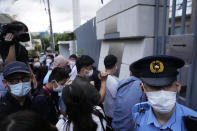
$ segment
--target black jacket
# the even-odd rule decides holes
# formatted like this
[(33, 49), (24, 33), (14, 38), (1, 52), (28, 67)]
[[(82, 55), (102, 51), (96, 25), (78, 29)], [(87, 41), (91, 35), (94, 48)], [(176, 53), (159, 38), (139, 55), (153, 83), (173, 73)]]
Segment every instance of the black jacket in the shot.
[(32, 103), (31, 99), (27, 96), (25, 100), (24, 105), (20, 105), (18, 101), (12, 96), (11, 95), (8, 91), (7, 93), (0, 101), (0, 120), (5, 117), (13, 113), (23, 110), (32, 110)]
[(47, 91), (42, 88), (41, 88), (36, 96), (34, 96), (33, 101), (34, 108), (36, 112), (40, 114), (44, 119), (48, 120), (51, 124), (55, 125), (57, 123), (59, 115), (60, 115), (60, 112), (58, 106), (59, 102), (57, 93), (53, 92), (48, 93)]
[(83, 92), (84, 90), (85, 95), (90, 103), (93, 105), (98, 105), (99, 99), (100, 99), (100, 95), (98, 91), (94, 86), (90, 84), (90, 82), (88, 78), (84, 78), (84, 77), (77, 76), (72, 83), (72, 85), (76, 85), (74, 86), (82, 88)]
[(100, 73), (97, 69), (93, 67), (93, 74), (90, 78), (90, 81), (94, 81), (95, 87), (98, 91), (100, 91), (101, 83), (101, 81), (98, 77), (99, 73)]

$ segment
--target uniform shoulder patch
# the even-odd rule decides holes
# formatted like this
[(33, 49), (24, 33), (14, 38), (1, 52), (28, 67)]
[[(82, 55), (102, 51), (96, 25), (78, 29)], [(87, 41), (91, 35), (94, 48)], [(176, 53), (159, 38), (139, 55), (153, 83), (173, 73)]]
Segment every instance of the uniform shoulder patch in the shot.
[(132, 111), (132, 113), (138, 113), (145, 112), (150, 109), (151, 105), (147, 102), (141, 102), (143, 103), (139, 103), (133, 106)]

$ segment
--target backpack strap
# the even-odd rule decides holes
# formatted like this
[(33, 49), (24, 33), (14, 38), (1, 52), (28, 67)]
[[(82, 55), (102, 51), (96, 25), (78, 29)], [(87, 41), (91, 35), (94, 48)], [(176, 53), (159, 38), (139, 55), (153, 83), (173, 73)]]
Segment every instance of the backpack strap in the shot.
[(117, 91), (120, 91), (118, 90), (125, 86), (129, 84), (134, 81), (136, 80), (131, 80), (123, 84), (118, 87)]
[(104, 131), (106, 131), (106, 129), (104, 127), (103, 123), (103, 119), (107, 121), (105, 117), (101, 112), (96, 109), (94, 109), (92, 113), (99, 117), (100, 122)]

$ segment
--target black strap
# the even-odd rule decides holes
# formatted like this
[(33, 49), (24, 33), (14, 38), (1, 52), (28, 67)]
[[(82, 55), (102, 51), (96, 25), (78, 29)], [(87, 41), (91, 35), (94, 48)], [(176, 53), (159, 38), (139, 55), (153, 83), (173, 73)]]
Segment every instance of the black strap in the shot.
[(106, 120), (106, 119), (101, 112), (96, 109), (94, 109), (92, 113), (99, 117), (100, 122), (104, 131), (106, 131), (106, 129), (104, 127), (103, 123), (103, 119)]
[(118, 87), (117, 91), (120, 91), (118, 90), (125, 86), (129, 84), (134, 81), (136, 80), (131, 80), (123, 84), (119, 87)]
[(191, 116), (185, 116), (183, 117), (185, 125), (188, 131), (195, 131), (197, 128), (197, 117)]

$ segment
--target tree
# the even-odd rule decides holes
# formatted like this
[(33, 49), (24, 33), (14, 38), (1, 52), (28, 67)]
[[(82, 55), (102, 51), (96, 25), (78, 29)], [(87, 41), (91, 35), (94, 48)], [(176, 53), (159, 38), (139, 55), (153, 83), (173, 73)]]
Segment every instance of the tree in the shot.
[(55, 44), (55, 50), (58, 51), (59, 49), (59, 47), (57, 43), (59, 42), (57, 41), (69, 41), (77, 39), (75, 37), (75, 36), (74, 32), (70, 32), (72, 33), (66, 33), (58, 34), (54, 34)]
[[(58, 41), (66, 41), (75, 40), (76, 38), (74, 32), (70, 32), (72, 33), (65, 33), (59, 34), (55, 33), (54, 35), (55, 45), (55, 50), (57, 51), (59, 50), (58, 43), (57, 45)], [(40, 35), (35, 36), (31, 35), (31, 38), (34, 39), (41, 39), (42, 44), (42, 48), (45, 52), (46, 50), (49, 46), (51, 46), (50, 39), (50, 37), (49, 36), (45, 36), (41, 37)]]
[(70, 32), (72, 33), (66, 33), (58, 34), (54, 34), (55, 39), (55, 43), (57, 43), (59, 41), (66, 41), (75, 40), (76, 39), (75, 36), (74, 32)]
[(42, 46), (44, 50), (45, 52), (46, 50), (50, 45), (50, 40), (49, 36), (43, 36), (45, 37), (41, 37)]
[(40, 45), (36, 45), (35, 48), (36, 51), (41, 52), (42, 50), (42, 46)]
[[(42, 38), (40, 35), (35, 36), (31, 35), (31, 37), (32, 39), (40, 39), (42, 44), (42, 47), (38, 47), (38, 48), (37, 47), (34, 47), (38, 49), (39, 48), (40, 51), (44, 50), (44, 51), (46, 51), (46, 49), (50, 46), (50, 39), (49, 36), (43, 36)], [(41, 48), (41, 50), (40, 49)], [(35, 50), (36, 50), (36, 49)]]
[(84, 54), (85, 50), (83, 49), (79, 49), (77, 52), (77, 56), (79, 57)]

